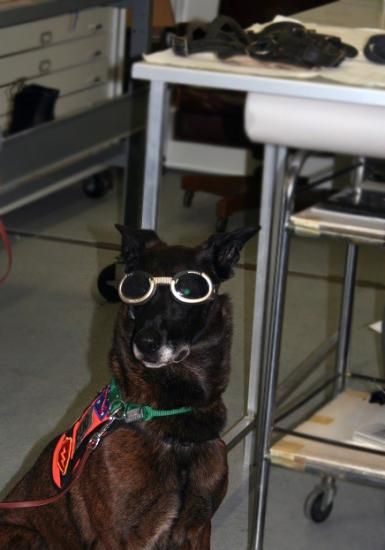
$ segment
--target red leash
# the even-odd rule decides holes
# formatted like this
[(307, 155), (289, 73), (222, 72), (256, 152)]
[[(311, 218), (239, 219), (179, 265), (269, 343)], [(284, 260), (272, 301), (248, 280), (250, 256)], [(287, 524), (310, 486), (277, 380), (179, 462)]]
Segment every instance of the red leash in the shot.
[(66, 488), (57, 494), (47, 498), (27, 501), (18, 501), (0, 502), (0, 509), (19, 509), (40, 507), (56, 503), (60, 499), (70, 490), (73, 485), (79, 478), (89, 457), (96, 447), (99, 441), (96, 441), (92, 438), (88, 443), (85, 451), (74, 472), (74, 476)]
[(8, 262), (8, 263), (5, 274), (1, 277), (0, 278), (0, 284), (2, 284), (7, 278), (12, 268), (12, 250), (9, 238), (4, 224), (2, 220), (0, 218), (0, 238), (4, 245), (7, 254)]
[(116, 416), (113, 416), (105, 423), (101, 425), (100, 429), (95, 432), (88, 441), (83, 454), (76, 465), (74, 466), (72, 479), (66, 487), (58, 493), (50, 497), (35, 500), (17, 501), (10, 501), (0, 502), (0, 509), (20, 509), (40, 507), (56, 503), (59, 500), (70, 490), (81, 475), (84, 468), (91, 454), (95, 450), (106, 435), (108, 430), (112, 423), (116, 420)]

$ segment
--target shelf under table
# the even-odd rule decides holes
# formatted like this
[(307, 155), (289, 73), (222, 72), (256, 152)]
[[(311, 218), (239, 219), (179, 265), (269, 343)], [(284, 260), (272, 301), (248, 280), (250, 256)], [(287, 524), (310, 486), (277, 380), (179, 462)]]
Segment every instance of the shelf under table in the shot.
[(375, 448), (384, 455), (367, 452), (362, 444), (353, 440), (353, 434), (356, 429), (375, 422), (385, 422), (385, 406), (369, 403), (369, 393), (348, 389), (319, 410), (311, 417), (296, 428), (295, 432), (348, 444), (359, 445), (363, 450), (352, 449), (287, 434), (270, 448), (270, 460), (274, 464), (301, 471), (319, 471), (336, 475), (341, 478), (355, 477), (385, 483), (385, 451)]
[(384, 183), (364, 181), (358, 191), (348, 187), (330, 197), (324, 201), (316, 204), (300, 212), (293, 214), (290, 218), (290, 228), (297, 234), (307, 236), (325, 236), (348, 239), (354, 242), (383, 246), (385, 242), (385, 206)]

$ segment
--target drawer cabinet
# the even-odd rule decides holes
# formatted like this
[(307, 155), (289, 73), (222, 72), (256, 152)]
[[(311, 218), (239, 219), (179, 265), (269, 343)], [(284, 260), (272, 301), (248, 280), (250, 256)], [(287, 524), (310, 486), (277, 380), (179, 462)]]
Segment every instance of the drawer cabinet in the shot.
[[(71, 0), (19, 0), (0, 0), (0, 217), (12, 211), (112, 166), (124, 167), (127, 174), (129, 157), (126, 152), (130, 137), (145, 125), (146, 107), (146, 95), (123, 94), (123, 87), (126, 23), (126, 12), (120, 0), (109, 0), (108, 7), (99, 0), (89, 0), (82, 2)], [(9, 136), (7, 132), (12, 116), (14, 94), (29, 84), (35, 84), (58, 89), (59, 93), (55, 108), (55, 121)], [(150, 43), (152, 1), (130, 0), (127, 4), (133, 12), (133, 28), (130, 37), (129, 57), (134, 59), (146, 51)], [(70, 9), (81, 10), (77, 13), (68, 13)]]
[(55, 112), (56, 117), (63, 116), (109, 97), (113, 97), (121, 92), (122, 70), (124, 50), (125, 20), (123, 11), (115, 8), (95, 8), (76, 13), (7, 28), (0, 30), (0, 128), (6, 131), (12, 106), (12, 95), (20, 82), (28, 84), (33, 83), (58, 89), (60, 93)]
[(97, 8), (83, 11), (77, 14), (70, 14), (35, 22), (2, 29), (0, 33), (1, 40), (0, 44), (0, 57), (33, 49), (37, 49), (59, 43), (72, 41), (80, 38), (107, 32), (111, 30), (113, 23), (113, 9)]
[(86, 64), (100, 58), (105, 60), (106, 67), (108, 64), (109, 35), (103, 33), (103, 35), (87, 38), (81, 40), (53, 46), (49, 48), (29, 51), (22, 54), (13, 55), (0, 59), (0, 85), (10, 85), (20, 79), (30, 80), (39, 76), (56, 72), (67, 68)]

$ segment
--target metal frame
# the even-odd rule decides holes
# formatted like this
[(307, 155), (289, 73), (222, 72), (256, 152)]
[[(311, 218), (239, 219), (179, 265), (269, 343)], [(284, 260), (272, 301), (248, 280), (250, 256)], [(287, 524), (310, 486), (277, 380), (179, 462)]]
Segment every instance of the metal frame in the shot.
[[(385, 456), (385, 452), (301, 433), (281, 427), (277, 424), (276, 409), (279, 400), (282, 401), (289, 395), (294, 383), (298, 380), (298, 373), (302, 376), (305, 372), (301, 364), (293, 374), (283, 389), (277, 387), (279, 365), (281, 336), (288, 266), (289, 246), (291, 229), (290, 219), (293, 209), (293, 198), (296, 180), (299, 174), (305, 158), (304, 151), (299, 151), (291, 157), (286, 153), (286, 169), (283, 177), (276, 182), (282, 201), (274, 208), (277, 221), (277, 239), (272, 245), (271, 252), (276, 258), (269, 324), (264, 363), (259, 387), (257, 439), (254, 458), (257, 470), (256, 477), (257, 490), (253, 504), (251, 549), (263, 550), (264, 528), (270, 465), (271, 461), (270, 450), (273, 434), (290, 435), (367, 453)], [(307, 370), (309, 374), (314, 372), (314, 367), (319, 366), (328, 354), (337, 346), (336, 364), (334, 377), (314, 390), (309, 397), (313, 398), (332, 383), (334, 397), (345, 389), (348, 375), (347, 367), (354, 298), (358, 250), (358, 246), (348, 229), (344, 236), (347, 240), (345, 267), (338, 334), (323, 344), (313, 354), (312, 368)], [(313, 465), (308, 467), (305, 462), (303, 470), (324, 475), (325, 499), (326, 508), (335, 493), (335, 477), (341, 474), (342, 468), (328, 467), (321, 463), (318, 468)], [(344, 478), (354, 481), (368, 482), (368, 475), (363, 473), (362, 476), (343, 469)], [(360, 163), (355, 171), (354, 186), (359, 187), (363, 178), (363, 163)], [(279, 421), (301, 408), (310, 399), (305, 399), (279, 417)], [(369, 479), (372, 485), (385, 485), (384, 480)], [(349, 378), (364, 378), (353, 374), (349, 374)], [(378, 244), (378, 240), (374, 237), (372, 244)]]

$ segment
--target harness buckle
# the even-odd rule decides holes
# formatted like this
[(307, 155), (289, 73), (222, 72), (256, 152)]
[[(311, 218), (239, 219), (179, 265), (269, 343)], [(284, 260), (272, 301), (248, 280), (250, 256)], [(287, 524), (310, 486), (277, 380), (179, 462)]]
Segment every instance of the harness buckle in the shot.
[(173, 50), (175, 54), (186, 57), (189, 55), (188, 42), (187, 38), (184, 36), (179, 36), (175, 34), (171, 36), (171, 45)]
[(97, 431), (90, 439), (88, 445), (93, 451), (98, 447), (102, 438), (102, 435), (98, 432)]
[(112, 424), (116, 419), (116, 417), (112, 416), (106, 423), (102, 425), (101, 429), (100, 429), (93, 434), (90, 439), (88, 444), (92, 450), (95, 450), (99, 445), (101, 441)]
[(126, 423), (130, 423), (137, 422), (144, 420), (144, 414), (141, 406), (140, 408), (135, 408), (124, 412), (123, 417), (123, 418)]

